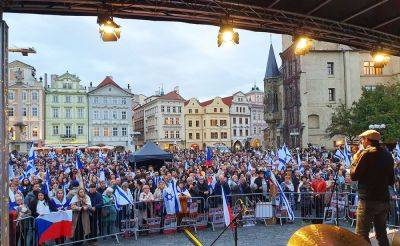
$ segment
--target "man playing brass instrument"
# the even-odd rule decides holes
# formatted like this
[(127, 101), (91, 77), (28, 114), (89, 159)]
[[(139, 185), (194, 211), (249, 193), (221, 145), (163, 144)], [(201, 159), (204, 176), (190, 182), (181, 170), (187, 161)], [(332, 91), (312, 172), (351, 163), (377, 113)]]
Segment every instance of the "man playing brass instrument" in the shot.
[(390, 208), (390, 199), (388, 187), (394, 185), (394, 161), (390, 153), (378, 145), (381, 138), (380, 133), (374, 130), (367, 130), (360, 135), (360, 140), (364, 149), (360, 150), (354, 155), (350, 173), (352, 181), (358, 181), (358, 193), (359, 199), (357, 211), (356, 233), (360, 235), (369, 242), (369, 234), (372, 224), (374, 225), (377, 239), (380, 245), (389, 245), (386, 229), (387, 216)]

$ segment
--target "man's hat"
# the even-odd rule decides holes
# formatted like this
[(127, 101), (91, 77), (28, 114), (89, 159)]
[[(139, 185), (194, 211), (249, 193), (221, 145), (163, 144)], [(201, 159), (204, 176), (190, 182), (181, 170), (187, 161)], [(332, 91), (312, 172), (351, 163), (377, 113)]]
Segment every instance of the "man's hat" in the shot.
[(379, 141), (381, 140), (381, 136), (379, 132), (375, 130), (368, 130), (359, 135), (359, 137), (363, 137), (371, 140)]

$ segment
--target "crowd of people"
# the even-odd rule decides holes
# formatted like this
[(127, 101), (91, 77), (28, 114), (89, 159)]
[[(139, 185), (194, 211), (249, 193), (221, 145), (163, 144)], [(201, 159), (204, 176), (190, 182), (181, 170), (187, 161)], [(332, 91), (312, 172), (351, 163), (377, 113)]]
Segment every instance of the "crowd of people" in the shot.
[[(139, 208), (141, 214), (139, 224), (143, 224), (146, 218), (165, 212), (162, 202), (165, 198), (165, 190), (175, 184), (178, 196), (203, 198), (199, 208), (200, 213), (207, 208), (206, 199), (211, 196), (220, 196), (223, 189), (224, 195), (247, 194), (259, 194), (258, 200), (273, 201), (272, 196), (278, 191), (271, 181), (271, 175), (275, 176), (289, 200), (293, 210), (298, 211), (303, 218), (311, 217), (322, 218), (325, 206), (329, 204), (337, 173), (337, 187), (340, 192), (356, 193), (357, 184), (351, 181), (349, 170), (332, 152), (311, 145), (303, 149), (293, 149), (289, 160), (285, 161), (284, 168), (281, 168), (282, 161), (275, 151), (247, 150), (232, 152), (213, 151), (211, 165), (205, 165), (207, 157), (206, 152), (190, 149), (185, 149), (174, 152), (174, 160), (161, 166), (150, 165), (136, 168), (129, 161), (130, 152), (113, 152), (103, 153), (82, 150), (61, 154), (54, 151), (36, 153), (33, 161), (28, 156), (14, 152), (10, 157), (10, 211), (18, 221), (17, 226), (16, 241), (20, 240), (21, 235), (26, 235), (27, 226), (23, 223), (24, 218), (34, 218), (54, 211), (73, 210), (73, 239), (78, 240), (101, 235), (109, 235), (118, 231), (122, 225), (118, 223), (118, 214), (125, 213), (117, 204), (115, 193), (120, 191), (131, 204), (143, 202), (147, 209)], [(396, 159), (395, 171), (396, 181), (392, 194), (393, 199), (399, 196), (400, 160)], [(34, 164), (34, 172), (26, 176), (28, 161)], [(83, 165), (81, 169), (77, 168), (77, 159)], [(63, 242), (66, 238), (59, 238), (56, 242)], [(393, 223), (399, 223), (397, 218)]]

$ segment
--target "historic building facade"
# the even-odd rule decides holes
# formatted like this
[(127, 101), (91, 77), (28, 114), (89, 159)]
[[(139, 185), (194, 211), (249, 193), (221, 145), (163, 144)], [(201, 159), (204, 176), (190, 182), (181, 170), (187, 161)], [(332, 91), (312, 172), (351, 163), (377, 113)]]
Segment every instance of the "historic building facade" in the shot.
[(93, 87), (91, 82), (88, 93), (89, 111), (89, 145), (98, 145), (121, 146), (129, 150), (133, 150), (132, 127), (132, 94), (129, 87), (125, 89), (120, 86), (114, 81), (112, 77), (108, 76), (96, 87)]
[(250, 129), (251, 115), (250, 107), (247, 96), (243, 92), (239, 91), (232, 96), (224, 98), (224, 100), (230, 107), (231, 136), (231, 145), (234, 150), (240, 150), (245, 147), (249, 147), (251, 139), (250, 135), (251, 127)]
[(44, 104), (44, 90), (41, 77), (39, 81), (36, 78), (36, 71), (34, 67), (19, 61), (14, 61), (9, 64), (8, 100), (9, 104), (8, 113), (8, 127), (10, 150), (16, 150), (22, 152), (27, 152), (29, 149), (32, 143), (38, 146), (44, 145), (44, 131), (45, 127), (44, 122), (44, 112), (43, 108)]
[(59, 147), (66, 146), (87, 146), (88, 142), (88, 106), (86, 88), (80, 84), (81, 80), (75, 75), (71, 74), (68, 71), (61, 76), (53, 75), (51, 77), (51, 84), (45, 86), (46, 100), (45, 108), (46, 112), (45, 118), (46, 124), (45, 142), (47, 146), (55, 146)]
[(184, 108), (185, 130), (185, 147), (195, 149), (203, 149), (204, 145), (203, 136), (203, 124), (204, 110), (201, 106), (199, 101), (195, 98), (191, 98), (190, 100), (184, 102)]
[(144, 127), (144, 106), (142, 105), (137, 105), (133, 110), (133, 118), (132, 118), (134, 133), (134, 139), (136, 148), (140, 148), (145, 144)]
[(246, 95), (249, 104), (250, 112), (250, 131), (249, 140), (250, 146), (254, 148), (265, 147), (265, 132), (267, 128), (267, 124), (264, 117), (264, 92), (260, 90), (258, 86), (254, 85), (250, 91)]
[(174, 90), (166, 94), (162, 93), (146, 98), (144, 106), (144, 137), (146, 141), (151, 141), (155, 142), (163, 149), (184, 148), (185, 133), (184, 132), (184, 114), (183, 109), (185, 100), (180, 96), (178, 87)]
[(304, 147), (308, 144), (323, 145), (330, 149), (334, 147), (337, 140), (343, 140), (342, 136), (329, 137), (326, 130), (331, 121), (331, 116), (334, 108), (342, 104), (350, 108), (352, 103), (358, 100), (362, 93), (362, 89), (371, 90), (375, 89), (377, 85), (399, 81), (400, 57), (392, 57), (388, 65), (383, 68), (375, 68), (370, 53), (366, 51), (356, 50), (344, 45), (315, 41), (310, 52), (303, 56), (294, 55), (291, 37), (283, 35), (282, 68), (283, 92), (282, 98), (283, 106), (283, 128), (284, 142), (291, 147)]
[(216, 147), (217, 146), (222, 146), (231, 147), (231, 134), (230, 109), (229, 105), (232, 104), (230, 100), (226, 98), (224, 99), (220, 97), (214, 97), (216, 98), (200, 103), (204, 110), (203, 123), (203, 148), (206, 146)]
[(276, 59), (273, 47), (271, 43), (269, 51), (267, 65), (264, 80), (264, 85), (265, 99), (263, 103), (265, 103), (264, 112), (265, 121), (268, 125), (265, 136), (265, 144), (267, 148), (276, 149), (282, 145), (283, 136), (282, 105), (283, 86), (282, 81), (282, 77), (277, 65)]

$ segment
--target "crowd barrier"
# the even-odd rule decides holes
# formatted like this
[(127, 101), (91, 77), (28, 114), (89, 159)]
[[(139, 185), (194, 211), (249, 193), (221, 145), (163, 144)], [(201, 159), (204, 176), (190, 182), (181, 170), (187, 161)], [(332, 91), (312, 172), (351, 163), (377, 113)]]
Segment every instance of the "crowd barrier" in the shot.
[[(196, 231), (204, 229), (209, 226), (213, 229), (225, 226), (221, 196), (210, 196), (204, 197), (180, 198), (181, 212), (174, 214), (167, 214), (164, 208), (164, 201), (137, 202), (124, 206), (106, 205), (94, 212), (90, 212), (89, 221), (91, 232), (88, 236), (72, 232), (72, 238), (58, 238), (55, 242), (61, 245), (65, 245), (87, 241), (94, 241), (101, 238), (114, 238), (118, 243), (120, 236), (127, 238), (131, 237), (137, 239), (139, 235), (154, 234), (170, 234), (179, 231), (183, 228), (190, 227)], [(294, 219), (307, 221), (318, 220), (333, 223), (336, 219), (336, 205), (338, 200), (339, 220), (346, 220), (353, 226), (356, 219), (356, 195), (352, 193), (339, 193), (337, 200), (335, 192), (329, 205), (331, 193), (306, 193), (286, 192), (286, 196), (294, 213)], [(249, 194), (233, 194), (226, 196), (227, 203), (231, 206), (234, 217), (244, 208), (245, 212), (239, 221), (239, 226), (253, 226), (259, 222), (267, 224), (282, 224), (290, 222), (286, 207), (280, 200), (279, 194), (257, 193)], [(10, 229), (11, 236), (10, 245), (31, 245), (36, 246), (38, 241), (38, 231), (36, 219), (31, 216), (17, 219), (14, 215)], [(391, 205), (388, 223), (389, 227), (399, 227), (399, 200), (394, 200)], [(82, 220), (78, 211), (72, 216)]]

